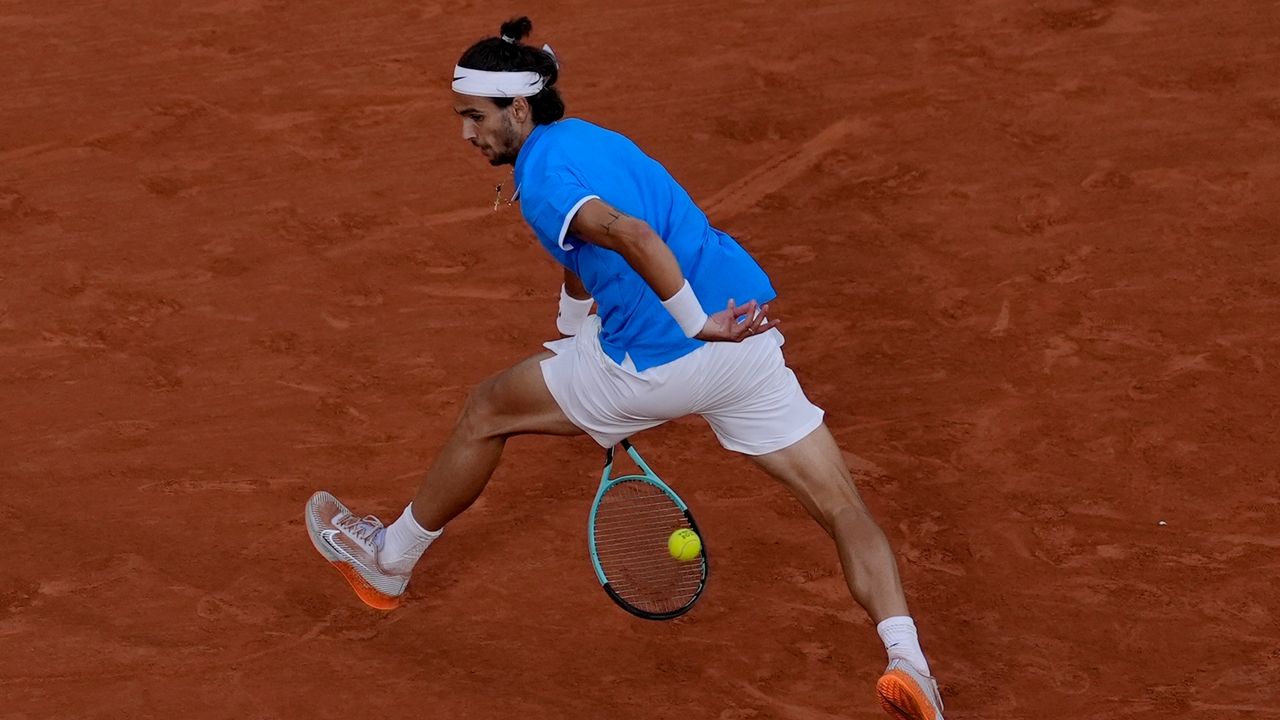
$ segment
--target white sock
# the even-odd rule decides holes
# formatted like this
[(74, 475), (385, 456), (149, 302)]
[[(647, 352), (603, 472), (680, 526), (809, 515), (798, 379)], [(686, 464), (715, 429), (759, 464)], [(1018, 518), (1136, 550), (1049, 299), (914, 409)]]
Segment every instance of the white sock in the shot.
[(386, 570), (397, 573), (406, 573), (410, 571), (430, 544), (441, 535), (443, 529), (435, 531), (429, 531), (421, 527), (412, 514), (411, 502), (396, 521), (386, 528), (383, 546), (378, 558), (380, 564)]
[(925, 675), (931, 675), (930, 669), (920, 646), (914, 620), (908, 616), (896, 616), (885, 619), (877, 625), (877, 631), (883, 642), (890, 660), (897, 659), (904, 659)]

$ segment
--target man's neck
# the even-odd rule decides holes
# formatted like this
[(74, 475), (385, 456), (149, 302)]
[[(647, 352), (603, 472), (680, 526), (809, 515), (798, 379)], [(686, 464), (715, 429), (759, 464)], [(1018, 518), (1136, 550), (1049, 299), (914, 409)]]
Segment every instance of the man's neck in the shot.
[[(531, 124), (525, 128), (521, 128), (522, 132), (515, 147), (515, 154), (517, 158), (534, 130), (538, 126)], [(514, 160), (512, 164), (514, 165)]]

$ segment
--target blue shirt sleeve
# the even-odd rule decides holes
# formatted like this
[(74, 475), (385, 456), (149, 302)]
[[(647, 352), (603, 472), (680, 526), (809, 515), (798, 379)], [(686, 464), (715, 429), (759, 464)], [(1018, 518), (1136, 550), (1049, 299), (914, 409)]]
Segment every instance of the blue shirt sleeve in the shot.
[(598, 199), (598, 195), (590, 191), (577, 176), (566, 170), (556, 170), (541, 178), (538, 186), (527, 191), (521, 200), (523, 214), (534, 230), (545, 243), (557, 245), (565, 252), (574, 248), (566, 239), (569, 226), (575, 214), (588, 200)]

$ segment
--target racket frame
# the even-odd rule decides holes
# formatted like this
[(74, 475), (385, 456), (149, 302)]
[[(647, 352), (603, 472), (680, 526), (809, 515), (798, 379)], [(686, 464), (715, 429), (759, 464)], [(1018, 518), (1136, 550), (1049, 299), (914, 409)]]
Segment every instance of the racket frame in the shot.
[(684, 500), (654, 473), (629, 441), (624, 439), (620, 444), (643, 473), (610, 478), (616, 449), (612, 447), (607, 449), (601, 483), (593, 501), (588, 520), (588, 547), (591, 561), (598, 580), (606, 593), (614, 602), (628, 612), (643, 619), (658, 621), (674, 619), (688, 612), (696, 603), (705, 589), (709, 575), (709, 564), (704, 540), (698, 560), (702, 565), (702, 580), (695, 592), (686, 604), (676, 610), (658, 613), (643, 610), (635, 607), (624, 600), (615, 592), (606, 576), (598, 558), (595, 541), (595, 519), (602, 498), (610, 488), (623, 482), (638, 481), (646, 482), (656, 487), (669, 497), (680, 510), (694, 532), (703, 537)]

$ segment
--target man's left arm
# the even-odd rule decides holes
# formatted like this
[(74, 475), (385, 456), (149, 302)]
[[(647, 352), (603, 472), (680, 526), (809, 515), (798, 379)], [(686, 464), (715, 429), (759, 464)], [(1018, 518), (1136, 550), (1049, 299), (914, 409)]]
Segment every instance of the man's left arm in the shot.
[[(661, 237), (643, 220), (625, 214), (596, 197), (583, 203), (569, 224), (568, 232), (578, 239), (619, 253), (654, 291), (688, 336), (711, 341), (740, 341), (751, 335), (764, 332), (778, 323), (765, 318), (766, 305), (757, 312), (755, 299), (742, 306), (736, 306), (731, 298), (727, 308), (708, 317), (702, 309), (675, 256)], [(736, 321), (743, 314), (748, 319), (743, 322)]]

